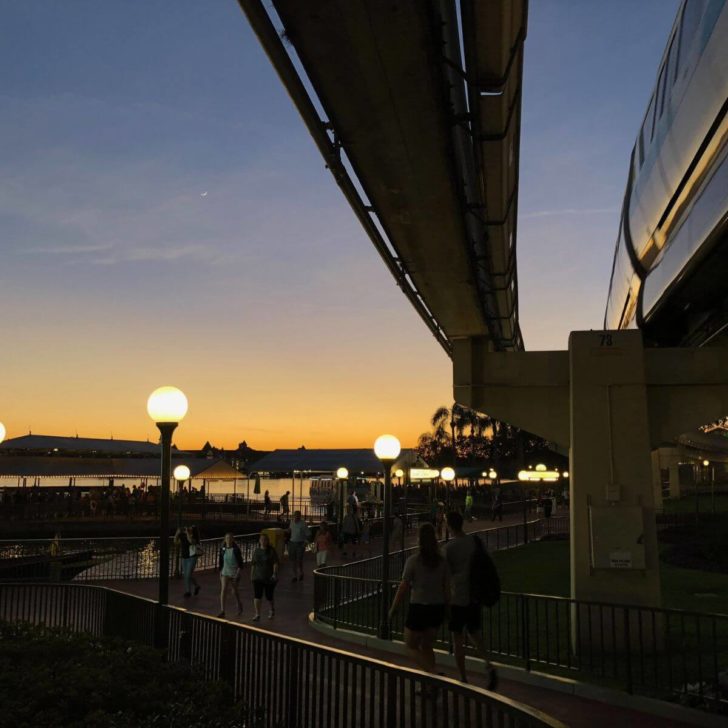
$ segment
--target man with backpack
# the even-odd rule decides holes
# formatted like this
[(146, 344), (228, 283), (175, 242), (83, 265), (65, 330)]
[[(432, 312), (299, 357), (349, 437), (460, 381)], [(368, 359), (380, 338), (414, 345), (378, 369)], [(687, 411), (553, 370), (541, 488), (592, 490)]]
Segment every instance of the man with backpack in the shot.
[(449, 628), (451, 632), (455, 657), (462, 681), (467, 683), (464, 643), (466, 633), (480, 656), (485, 662), (487, 678), (487, 689), (496, 690), (498, 678), (495, 668), (488, 659), (482, 633), (482, 608), (495, 605), (500, 595), (500, 582), (494, 565), (478, 536), (474, 535), (468, 536), (463, 532), (463, 518), (460, 513), (453, 511), (447, 513), (447, 523), (453, 537), (445, 546), (444, 553), (451, 575), (451, 591)]

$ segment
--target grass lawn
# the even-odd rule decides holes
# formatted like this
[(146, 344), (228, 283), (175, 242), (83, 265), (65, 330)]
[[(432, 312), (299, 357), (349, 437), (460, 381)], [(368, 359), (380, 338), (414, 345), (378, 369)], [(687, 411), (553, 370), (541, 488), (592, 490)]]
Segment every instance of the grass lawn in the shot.
[[(563, 596), (570, 596), (569, 541), (545, 541), (491, 554), (498, 568), (502, 589), (506, 591)], [(728, 614), (728, 575), (675, 567), (667, 564), (661, 564), (663, 607)]]
[[(690, 492), (688, 488), (682, 498), (676, 499), (672, 499), (668, 498), (663, 500), (663, 509), (665, 513), (690, 513), (694, 514), (696, 511), (696, 499), (695, 494)], [(712, 512), (712, 501), (710, 492), (706, 492), (702, 489), (697, 498), (697, 506), (701, 514), (708, 514)], [(716, 513), (728, 513), (728, 494), (722, 493), (715, 493), (715, 509)]]

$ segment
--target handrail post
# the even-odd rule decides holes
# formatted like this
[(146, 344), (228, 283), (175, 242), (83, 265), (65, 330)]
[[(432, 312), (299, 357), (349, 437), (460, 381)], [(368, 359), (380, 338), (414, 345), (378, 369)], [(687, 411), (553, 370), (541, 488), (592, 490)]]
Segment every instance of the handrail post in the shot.
[(337, 618), (338, 614), (339, 604), (339, 581), (338, 577), (334, 577), (334, 589), (333, 612), (333, 628), (336, 629), (338, 620)]
[(155, 632), (154, 639), (154, 646), (159, 649), (168, 649), (168, 613), (166, 605), (157, 602), (155, 606), (154, 621)]
[(400, 728), (397, 719), (397, 692), (396, 675), (394, 671), (389, 671), (387, 677), (387, 711), (386, 724), (387, 728)]
[(626, 689), (629, 694), (633, 694), (633, 681), (632, 674), (630, 629), (629, 608), (625, 606), (623, 610), (624, 620), (624, 635), (625, 657), (627, 676), (627, 684)]
[(531, 670), (530, 655), (530, 641), (529, 618), (529, 600), (526, 594), (521, 595), (522, 603), (521, 615), (522, 619), (522, 626), (523, 654), (525, 662), (525, 669), (527, 672)]
[(287, 718), (286, 725), (295, 728), (298, 724), (299, 683), (300, 665), (300, 652), (298, 646), (294, 644), (289, 644), (287, 650), (288, 664), (287, 677), (288, 675), (287, 696)]
[(192, 619), (190, 614), (185, 612), (180, 615), (181, 623), (180, 622), (179, 643), (179, 653), (180, 661), (191, 665), (192, 630)]

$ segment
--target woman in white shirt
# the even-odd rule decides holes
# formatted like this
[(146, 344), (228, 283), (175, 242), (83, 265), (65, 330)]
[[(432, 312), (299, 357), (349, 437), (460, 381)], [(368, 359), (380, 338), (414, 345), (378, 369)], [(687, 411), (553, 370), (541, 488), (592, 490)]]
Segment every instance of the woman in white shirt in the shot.
[(390, 610), (390, 620), (404, 598), (409, 592), (410, 598), (404, 632), (405, 642), (419, 668), (427, 672), (434, 672), (435, 660), (433, 647), (437, 632), (444, 621), (450, 593), (449, 574), (447, 563), (440, 552), (433, 524), (423, 523), (419, 530), (419, 551), (407, 559), (404, 567), (401, 581)]

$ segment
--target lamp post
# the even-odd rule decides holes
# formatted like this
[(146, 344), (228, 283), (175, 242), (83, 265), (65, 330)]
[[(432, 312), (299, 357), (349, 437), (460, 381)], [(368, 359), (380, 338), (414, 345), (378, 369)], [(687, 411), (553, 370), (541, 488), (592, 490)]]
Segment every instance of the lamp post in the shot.
[(158, 592), (158, 604), (163, 605), (168, 603), (169, 557), (169, 493), (171, 469), (171, 448), (173, 432), (187, 412), (188, 404), (186, 397), (179, 389), (171, 386), (164, 386), (155, 390), (150, 396), (147, 403), (148, 414), (160, 430), (161, 438), (161, 472), (160, 515), (159, 571)]
[(177, 483), (178, 508), (177, 519), (177, 524), (178, 530), (182, 525), (182, 503), (183, 485), (190, 477), (191, 473), (189, 468), (185, 465), (181, 464), (181, 465), (176, 466), (173, 472), (173, 476)]
[(401, 543), (402, 557), (404, 560), (405, 540), (405, 530), (407, 519), (407, 507), (406, 486), (403, 487), (403, 481), (404, 471), (399, 467), (395, 472), (395, 476), (397, 477), (399, 486), (401, 490), (400, 501), (401, 536)]
[(384, 491), (383, 496), (384, 508), (383, 531), (382, 561), (381, 598), (381, 614), (379, 632), (379, 637), (383, 639), (391, 639), (391, 633), (389, 618), (389, 601), (388, 597), (389, 587), (389, 545), (391, 510), (391, 466), (399, 455), (401, 448), (399, 440), (391, 435), (382, 435), (374, 442), (374, 453), (382, 463), (384, 472)]
[(449, 511), (450, 508), (450, 483), (454, 480), (455, 476), (455, 470), (451, 467), (445, 467), (441, 470), (440, 477), (446, 482), (446, 504)]
[[(446, 512), (451, 511), (451, 506), (450, 499), (451, 501), (450, 485), (455, 477), (455, 472), (453, 468), (448, 466), (443, 468), (441, 471), (440, 476), (446, 483)], [(449, 530), (447, 526), (447, 521), (445, 518), (445, 540), (449, 541)]]
[(349, 473), (347, 467), (339, 467), (336, 472), (336, 476), (338, 480), (337, 517), (337, 536), (340, 540), (343, 527), (344, 503), (345, 501), (344, 492), (344, 482), (348, 481)]
[(708, 459), (703, 460), (703, 465), (705, 469), (705, 473), (704, 482), (710, 480), (711, 484), (711, 509), (712, 513), (715, 513), (715, 504), (714, 493), (713, 480), (711, 476), (710, 463)]

